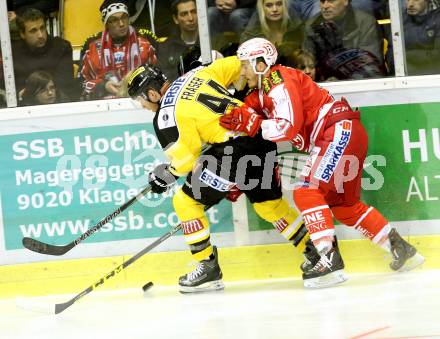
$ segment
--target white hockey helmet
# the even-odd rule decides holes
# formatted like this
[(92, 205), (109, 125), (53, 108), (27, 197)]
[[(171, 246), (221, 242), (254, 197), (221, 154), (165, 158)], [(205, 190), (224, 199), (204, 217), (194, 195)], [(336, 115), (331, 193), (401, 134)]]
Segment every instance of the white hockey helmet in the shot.
[[(271, 66), (275, 64), (278, 57), (278, 53), (273, 43), (266, 39), (262, 38), (253, 38), (246, 41), (240, 45), (237, 51), (237, 56), (239, 60), (249, 60), (250, 64), (252, 65), (253, 69), (256, 74), (263, 75)], [(256, 71), (257, 58), (263, 58), (267, 66), (265, 70), (261, 72)]]

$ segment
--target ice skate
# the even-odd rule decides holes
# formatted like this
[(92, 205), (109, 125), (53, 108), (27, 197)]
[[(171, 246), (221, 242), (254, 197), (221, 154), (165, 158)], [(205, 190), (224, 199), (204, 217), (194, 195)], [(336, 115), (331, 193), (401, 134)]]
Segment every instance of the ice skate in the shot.
[(303, 252), (304, 258), (304, 262), (300, 265), (300, 269), (304, 272), (308, 271), (314, 267), (317, 263), (319, 261), (320, 257), (315, 247), (310, 239), (305, 243), (305, 248)]
[(193, 271), (179, 278), (179, 291), (182, 293), (195, 293), (219, 290), (224, 290), (224, 285), (222, 281), (222, 272), (218, 263), (218, 257), (217, 248), (213, 245), (213, 251), (214, 259), (208, 260), (202, 260)]
[(401, 272), (411, 270), (420, 265), (424, 262), (425, 258), (417, 252), (416, 248), (404, 240), (397, 231), (393, 228), (388, 235), (389, 240), (391, 245), (391, 253), (393, 258), (390, 264), (390, 269)]
[(322, 255), (319, 260), (314, 267), (308, 270), (303, 273), (304, 287), (307, 288), (318, 288), (329, 287), (343, 282), (347, 280), (344, 270), (344, 263), (338, 248), (335, 243), (333, 248), (325, 254)]

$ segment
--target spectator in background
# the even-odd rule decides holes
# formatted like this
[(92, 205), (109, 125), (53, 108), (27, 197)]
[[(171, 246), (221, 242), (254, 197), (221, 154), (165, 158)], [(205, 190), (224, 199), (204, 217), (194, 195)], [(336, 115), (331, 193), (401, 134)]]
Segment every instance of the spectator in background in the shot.
[(10, 29), (11, 36), (11, 40), (19, 40), (20, 36), (18, 28), (16, 24), (16, 18), (19, 12), (27, 8), (34, 8), (40, 10), (47, 18), (50, 13), (58, 10), (59, 1), (55, 0), (7, 0), (8, 18)]
[(248, 26), (241, 36), (240, 41), (242, 42), (255, 37), (265, 38), (277, 46), (279, 46), (284, 43), (289, 43), (291, 48), (295, 49), (301, 46), (303, 40), (304, 30), (302, 22), (294, 18), (290, 19), (287, 10), (287, 0), (258, 0), (257, 5), (258, 21), (254, 24), (250, 22)]
[(72, 99), (75, 94), (74, 90), (72, 48), (70, 42), (58, 37), (52, 37), (47, 34), (44, 14), (39, 10), (31, 8), (25, 8), (17, 18), (17, 25), (19, 29), (21, 40), (12, 42), (12, 50), (14, 66), (15, 79), (17, 94), (25, 87), (25, 81), (29, 75), (35, 71), (40, 70), (45, 71), (51, 74), (60, 88)]
[(383, 59), (383, 40), (376, 19), (365, 12), (353, 8), (348, 0), (320, 0), (320, 13), (306, 23), (306, 35), (303, 48), (315, 57), (324, 79), (332, 78), (341, 79), (361, 79), (379, 77), (385, 75)]
[(285, 65), (295, 68), (302, 71), (309, 76), (312, 80), (316, 81), (320, 81), (319, 73), (316, 65), (316, 61), (313, 55), (308, 52), (301, 49), (296, 49), (288, 55)]
[(198, 22), (196, 4), (195, 0), (173, 0), (171, 7), (172, 17), (176, 27), (175, 31), (162, 42), (158, 45), (158, 49), (157, 53), (159, 61), (160, 68), (170, 81), (174, 81), (178, 76), (178, 68), (180, 57), (185, 50), (192, 46), (199, 44), (198, 26)]
[(255, 11), (256, 0), (211, 0), (208, 9), (208, 18), (211, 36), (215, 36), (223, 32), (231, 31), (235, 33), (239, 36), (244, 30), (250, 18)]
[(31, 74), (26, 80), (25, 87), (21, 94), (20, 106), (37, 105), (51, 104), (64, 102), (69, 101), (67, 97), (61, 90), (57, 89), (55, 82), (53, 78), (48, 72), (42, 71), (36, 71)]
[[(312, 18), (320, 13), (320, 0), (288, 0), (288, 5), (289, 15), (292, 17), (296, 16), (300, 18), (301, 20), (306, 21)], [(388, 0), (351, 0), (352, 6), (357, 9), (361, 10), (370, 14), (374, 16), (378, 19), (389, 17)]]
[[(417, 75), (438, 74), (440, 71), (440, 8), (429, 10), (433, 7), (429, 0), (406, 0), (406, 9), (402, 16), (403, 24), (406, 58), (408, 75)], [(393, 49), (391, 45), (386, 53), (389, 61), (389, 65), (394, 65), (393, 60)]]
[[(81, 69), (79, 75), (83, 90), (81, 98), (85, 100), (109, 98), (116, 98), (120, 92), (121, 86), (121, 81), (125, 75), (139, 66), (144, 63), (153, 64), (157, 62), (155, 50), (151, 43), (147, 38), (149, 33), (145, 30), (136, 32), (134, 28), (129, 25), (129, 17), (127, 5), (118, 0), (105, 0), (100, 7), (102, 18), (105, 27), (104, 31), (100, 32), (86, 41), (81, 52)], [(151, 33), (149, 36), (151, 40), (155, 39)]]

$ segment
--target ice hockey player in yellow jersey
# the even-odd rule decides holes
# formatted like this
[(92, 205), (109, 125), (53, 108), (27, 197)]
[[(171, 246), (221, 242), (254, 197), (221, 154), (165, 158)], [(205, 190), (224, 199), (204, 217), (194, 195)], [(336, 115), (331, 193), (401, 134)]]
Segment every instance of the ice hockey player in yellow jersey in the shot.
[(209, 223), (204, 211), (227, 197), (232, 198), (238, 190), (246, 194), (258, 215), (272, 224), (287, 240), (291, 241), (300, 251), (304, 250), (306, 242), (309, 238), (299, 213), (282, 197), (281, 186), (276, 158), (276, 147), (274, 143), (263, 140), (260, 134), (252, 139), (241, 132), (229, 131), (219, 125), (219, 117), (229, 112), (231, 108), (243, 104), (229, 93), (227, 88), (233, 84), (240, 86), (240, 63), (236, 56), (215, 60), (210, 66), (197, 68), (188, 72), (170, 84), (160, 69), (151, 65), (144, 65), (135, 70), (128, 79), (128, 94), (134, 99), (140, 101), (143, 106), (156, 112), (153, 123), (158, 138), (170, 162), (156, 167), (148, 179), (154, 193), (164, 193), (180, 176), (186, 176), (186, 181), (173, 197), (173, 206), (182, 224), (184, 237), (194, 257), (199, 263), (195, 270), (179, 278), (180, 292), (185, 293), (223, 289), (222, 272), (218, 263), (217, 247), (211, 245)]

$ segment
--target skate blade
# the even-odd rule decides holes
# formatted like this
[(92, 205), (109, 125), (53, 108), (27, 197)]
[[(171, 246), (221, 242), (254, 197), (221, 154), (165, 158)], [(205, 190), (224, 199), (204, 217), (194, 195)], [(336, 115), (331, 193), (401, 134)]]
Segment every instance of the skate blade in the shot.
[(421, 254), (417, 253), (416, 254), (407, 260), (402, 267), (397, 270), (399, 272), (404, 272), (409, 271), (419, 266), (424, 263), (425, 259)]
[(345, 273), (343, 269), (333, 272), (330, 273), (324, 276), (304, 280), (304, 288), (315, 289), (329, 287), (345, 282), (348, 278)]
[(224, 289), (224, 285), (222, 280), (217, 280), (215, 281), (207, 282), (198, 286), (191, 287), (189, 286), (179, 286), (179, 292), (184, 294), (195, 293), (201, 293), (206, 292), (223, 290)]

